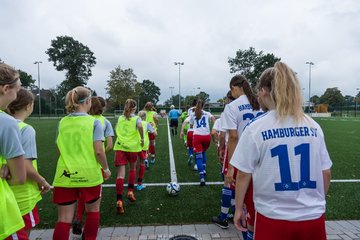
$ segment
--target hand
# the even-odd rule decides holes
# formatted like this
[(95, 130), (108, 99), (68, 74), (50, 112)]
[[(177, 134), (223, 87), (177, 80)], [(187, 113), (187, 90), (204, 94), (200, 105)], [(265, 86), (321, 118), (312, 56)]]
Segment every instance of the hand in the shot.
[(145, 146), (144, 145), (144, 139), (141, 139), (141, 147)]
[(39, 183), (38, 182), (39, 190), (40, 190), (42, 195), (48, 192), (51, 188), (50, 184), (44, 179), (43, 182)]
[(242, 206), (240, 209), (236, 208), (233, 221), (234, 222), (234, 226), (240, 231), (247, 232), (246, 217)]
[(225, 177), (225, 184), (231, 185), (231, 184), (235, 183), (235, 179), (233, 177), (234, 172), (233, 168), (229, 167), (228, 166), (228, 170), (227, 173)]
[(11, 177), (9, 169), (6, 164), (3, 164), (1, 167), (0, 171), (0, 175), (1, 179), (10, 179)]
[(108, 168), (106, 171), (102, 170), (103, 174), (103, 178), (104, 180), (108, 180), (111, 176), (111, 172)]
[(182, 131), (180, 134), (180, 139), (183, 139), (184, 133)]

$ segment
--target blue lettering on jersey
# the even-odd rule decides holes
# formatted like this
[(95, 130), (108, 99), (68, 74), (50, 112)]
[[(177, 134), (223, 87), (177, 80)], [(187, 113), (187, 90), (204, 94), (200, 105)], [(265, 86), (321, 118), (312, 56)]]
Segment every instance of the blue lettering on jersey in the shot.
[(297, 127), (283, 128), (269, 129), (261, 132), (262, 137), (264, 141), (277, 138), (294, 137), (307, 137), (305, 136), (317, 137), (317, 129), (315, 128), (309, 128), (305, 126), (303, 127)]
[(252, 106), (249, 104), (246, 104), (238, 106), (239, 111), (248, 110), (252, 110)]

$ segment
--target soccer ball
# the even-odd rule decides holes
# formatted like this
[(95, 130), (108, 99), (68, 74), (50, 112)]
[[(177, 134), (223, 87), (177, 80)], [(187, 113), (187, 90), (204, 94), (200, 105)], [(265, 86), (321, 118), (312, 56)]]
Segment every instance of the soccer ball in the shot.
[(180, 189), (180, 185), (178, 183), (174, 182), (170, 183), (169, 183), (166, 188), (167, 191), (169, 195), (174, 196), (175, 196), (179, 193)]

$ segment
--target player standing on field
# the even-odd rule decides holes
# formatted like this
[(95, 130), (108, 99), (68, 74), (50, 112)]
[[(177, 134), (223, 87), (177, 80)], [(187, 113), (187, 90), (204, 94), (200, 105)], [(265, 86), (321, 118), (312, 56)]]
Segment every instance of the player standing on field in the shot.
[(206, 157), (203, 157), (206, 155), (206, 151), (210, 145), (211, 139), (209, 121), (215, 122), (215, 117), (208, 112), (203, 110), (204, 104), (203, 100), (198, 100), (194, 112), (190, 116), (190, 123), (193, 127), (193, 144), (195, 156), (196, 163), (199, 174), (200, 180), (200, 186), (205, 186), (206, 184), (205, 180), (206, 168)]
[[(0, 62), (0, 165), (1, 169), (0, 174), (1, 178), (0, 183), (0, 239), (16, 239), (23, 240), (28, 239), (24, 227), (25, 226), (20, 211), (13, 193), (9, 185), (13, 185), (24, 184), (26, 180), (26, 170), (24, 161), (24, 153), (21, 142), (21, 136), (18, 124), (15, 119), (4, 112), (10, 103), (16, 99), (18, 90), (19, 92), (21, 85), (19, 77), (19, 73), (13, 68), (6, 64)], [(11, 178), (9, 172), (10, 170)]]
[[(156, 130), (157, 130), (158, 124), (158, 117), (152, 102), (147, 102), (144, 107), (144, 109), (146, 112), (146, 122), (150, 123), (154, 128)], [(149, 145), (149, 149), (148, 151), (150, 155), (151, 160), (150, 161), (151, 164), (155, 164), (155, 151), (156, 141), (156, 137), (154, 134), (150, 133), (148, 133), (150, 142)]]
[(129, 165), (128, 188), (127, 197), (131, 203), (136, 201), (135, 195), (133, 191), (136, 177), (136, 169), (138, 154), (141, 151), (144, 144), (144, 134), (141, 119), (134, 114), (137, 108), (135, 100), (131, 99), (127, 99), (125, 103), (124, 110), (124, 114), (119, 117), (116, 128), (116, 141), (114, 145), (115, 157), (115, 165), (117, 168), (116, 191), (117, 195), (117, 204), (116, 208), (118, 214), (124, 214), (124, 205), (122, 199), (124, 188), (124, 182), (126, 167), (127, 163)]
[(37, 225), (40, 221), (37, 204), (42, 199), (41, 194), (48, 192), (50, 189), (50, 184), (37, 172), (37, 152), (35, 135), (35, 131), (33, 127), (25, 123), (24, 120), (33, 113), (34, 95), (30, 92), (22, 87), (17, 94), (17, 98), (7, 107), (7, 112), (17, 120), (21, 135), (21, 141), (24, 152), (25, 164), (27, 176), (27, 182), (23, 185), (13, 185), (11, 188), (14, 194), (25, 224), (25, 230), (28, 236), (30, 236), (31, 229)]
[[(231, 79), (230, 84), (231, 95), (237, 99), (226, 105), (224, 112), (224, 117), (222, 120), (222, 125), (223, 129), (228, 130), (229, 136), (227, 148), (228, 160), (230, 160), (240, 137), (247, 123), (261, 113), (259, 110), (259, 104), (255, 95), (252, 91), (249, 83), (245, 77), (241, 75), (236, 75)], [(229, 164), (224, 163), (224, 172), (226, 172), (225, 179), (225, 186), (223, 189), (222, 199), (226, 198), (230, 202), (235, 190), (235, 186), (236, 170)], [(248, 194), (246, 206), (249, 218), (248, 224), (249, 232), (245, 234), (248, 239), (252, 239), (253, 225), (255, 211), (253, 207), (253, 203), (251, 195)], [(251, 194), (251, 191), (248, 192)]]
[(253, 179), (254, 193), (254, 201), (257, 212), (255, 230), (255, 236), (256, 240), (289, 239), (297, 239), (301, 240), (314, 239), (326, 239), (324, 212), (325, 214), (325, 197), (330, 184), (332, 162), (327, 151), (322, 130), (318, 124), (303, 112), (301, 88), (296, 75), (285, 63), (277, 62), (274, 67), (266, 70), (262, 73), (259, 82), (259, 96), (262, 103), (270, 110), (262, 116), (256, 119), (247, 126), (240, 139), (230, 163), (239, 170), (236, 183), (236, 213), (234, 219), (234, 223), (238, 230), (242, 230), (245, 222), (245, 217), (242, 210), (245, 193), (251, 179)]
[(107, 162), (105, 153), (103, 147), (104, 135), (102, 126), (100, 121), (87, 114), (91, 106), (91, 91), (83, 87), (76, 87), (68, 92), (65, 98), (66, 108), (69, 114), (60, 120), (58, 128), (56, 143), (58, 147), (60, 154), (57, 165), (54, 181), (53, 202), (58, 205), (58, 221), (55, 227), (53, 238), (54, 240), (63, 239), (69, 240), (69, 232), (77, 200), (80, 196), (85, 200), (86, 220), (83, 235), (84, 239), (96, 239), (100, 220), (101, 184), (104, 181), (100, 167), (104, 170), (104, 179), (108, 179), (111, 174)]
[[(98, 120), (99, 120), (102, 126), (104, 132), (105, 142), (103, 142), (103, 146), (105, 153), (106, 153), (112, 150), (113, 146), (113, 141), (112, 137), (114, 136), (114, 132), (111, 123), (102, 115), (105, 110), (106, 104), (105, 100), (101, 97), (97, 96), (93, 96), (91, 99), (91, 107), (89, 111), (89, 114)], [(73, 234), (80, 235), (82, 232), (82, 222), (83, 214), (85, 210), (85, 204), (84, 200), (81, 196), (78, 200), (76, 213), (75, 218), (72, 224), (72, 230)]]
[(146, 186), (142, 184), (143, 179), (145, 174), (145, 168), (148, 169), (149, 167), (148, 159), (148, 154), (147, 154), (149, 147), (149, 142), (150, 142), (148, 134), (149, 133), (156, 135), (157, 134), (155, 130), (150, 123), (146, 122), (146, 112), (141, 110), (138, 114), (142, 121), (142, 125), (144, 133), (144, 144), (141, 151), (139, 152), (138, 156), (140, 161), (139, 168), (138, 180), (137, 187), (136, 187), (138, 191), (140, 191), (144, 188), (146, 187)]

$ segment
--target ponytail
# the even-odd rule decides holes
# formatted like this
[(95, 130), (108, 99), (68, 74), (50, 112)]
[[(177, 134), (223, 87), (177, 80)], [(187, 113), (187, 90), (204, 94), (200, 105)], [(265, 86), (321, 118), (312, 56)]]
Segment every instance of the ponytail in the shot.
[(136, 109), (136, 101), (132, 99), (127, 99), (125, 103), (124, 112), (124, 114), (125, 118), (129, 120), (131, 117), (131, 115), (132, 111)]
[(275, 73), (274, 84), (273, 89), (274, 95), (274, 99), (276, 99), (276, 107), (278, 114), (280, 118), (284, 118), (287, 116), (292, 116), (298, 122), (304, 117), (303, 108), (302, 109), (303, 101), (303, 97), (302, 97), (300, 84), (295, 74), (290, 67), (288, 67), (285, 63), (277, 62), (274, 67)]
[(198, 99), (196, 104), (195, 111), (195, 115), (197, 120), (200, 120), (202, 116), (202, 111), (204, 104), (204, 102), (200, 99)]
[(253, 92), (247, 79), (242, 75), (236, 75), (231, 79), (230, 84), (230, 88), (235, 86), (242, 87), (245, 95), (246, 95), (251, 105), (253, 110), (259, 110), (260, 108), (256, 95)]
[(71, 90), (66, 94), (65, 100), (67, 113), (71, 113), (77, 110), (80, 105), (80, 104), (84, 103), (87, 99), (91, 98), (91, 91), (85, 87), (79, 86)]
[(281, 62), (277, 62), (274, 67), (266, 69), (262, 74), (259, 80), (258, 88), (266, 88), (270, 93), (271, 100), (275, 103), (276, 108), (278, 116), (282, 119), (287, 118), (285, 117), (290, 116), (294, 118), (297, 123), (304, 117), (304, 113), (302, 108), (303, 104), (303, 99), (300, 84), (298, 79), (292, 69), (285, 64)]

